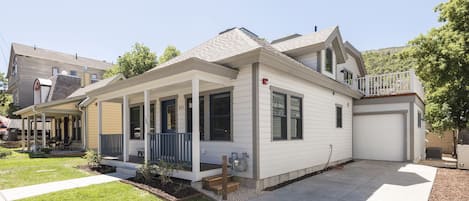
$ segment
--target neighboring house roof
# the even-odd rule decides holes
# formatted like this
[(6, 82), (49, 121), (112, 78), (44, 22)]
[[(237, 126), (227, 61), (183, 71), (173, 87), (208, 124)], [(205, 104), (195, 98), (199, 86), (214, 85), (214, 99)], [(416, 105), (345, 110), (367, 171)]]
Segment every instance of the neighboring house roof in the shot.
[(37, 78), (36, 80), (39, 82), (40, 86), (50, 86), (52, 85), (52, 81), (49, 79)]
[(272, 41), (271, 42), (272, 45), (276, 43), (282, 42), (288, 40), (298, 37), (303, 36), (300, 34), (296, 33), (294, 34), (280, 38), (276, 39)]
[[(15, 54), (18, 55), (28, 56), (38, 58), (55, 61), (65, 63), (81, 66), (85, 66), (91, 68), (103, 70), (110, 68), (113, 64), (108, 62), (89, 58), (79, 56), (51, 50), (35, 47), (28, 46), (23, 44), (16, 43), (12, 43), (11, 49), (10, 62), (10, 66), (13, 65), (13, 59)], [(10, 70), (9, 68), (7, 76), (11, 75), (10, 74)]]
[(297, 56), (304, 52), (312, 52), (308, 49), (324, 49), (326, 44), (332, 43), (332, 44), (336, 51), (337, 57), (337, 62), (341, 63), (345, 62), (346, 58), (345, 51), (343, 47), (343, 43), (338, 26), (327, 28), (322, 30), (305, 35), (294, 37), (287, 40), (283, 40), (279, 42), (273, 43), (273, 47), (281, 52), (291, 56)]
[(99, 81), (82, 88), (80, 88), (75, 91), (67, 97), (62, 99), (56, 100), (50, 101), (52, 102), (47, 102), (30, 106), (14, 112), (14, 114), (19, 115), (34, 113), (39, 110), (47, 110), (47, 108), (59, 105), (73, 102), (77, 102), (77, 104), (81, 103), (81, 102), (88, 97), (83, 93), (88, 91), (98, 89), (110, 84), (120, 79), (124, 79), (124, 77), (121, 73), (112, 77), (102, 80)]
[(363, 58), (361, 52), (354, 47), (350, 42), (346, 41), (344, 44), (344, 46), (346, 49), (347, 53), (348, 53), (353, 57), (354, 57), (356, 61), (359, 68), (360, 73), (364, 76), (367, 74)]
[(50, 78), (52, 82), (52, 86), (50, 90), (49, 94), (47, 98), (47, 102), (49, 102), (53, 101), (67, 98), (68, 96), (81, 87), (81, 79), (78, 77), (66, 75), (62, 75), (60, 74), (54, 76)]
[(92, 84), (86, 86), (78, 89), (68, 96), (67, 98), (71, 98), (81, 96), (85, 96), (87, 92), (95, 90), (115, 82), (116, 81), (122, 79), (124, 79), (124, 76), (121, 74), (120, 74), (104, 79)]

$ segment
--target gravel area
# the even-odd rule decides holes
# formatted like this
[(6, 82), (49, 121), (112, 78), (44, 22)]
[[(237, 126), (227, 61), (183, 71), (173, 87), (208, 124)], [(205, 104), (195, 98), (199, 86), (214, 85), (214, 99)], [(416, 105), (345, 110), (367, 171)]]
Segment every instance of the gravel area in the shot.
[(469, 200), (469, 170), (449, 169), (443, 168), (439, 168), (436, 176), (429, 200), (432, 201), (456, 201)]

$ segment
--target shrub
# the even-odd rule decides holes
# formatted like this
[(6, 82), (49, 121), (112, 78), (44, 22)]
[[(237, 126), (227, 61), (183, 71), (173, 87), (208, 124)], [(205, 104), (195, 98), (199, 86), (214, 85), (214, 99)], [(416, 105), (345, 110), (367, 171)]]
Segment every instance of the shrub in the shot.
[(40, 151), (46, 154), (48, 154), (53, 150), (50, 148), (45, 147), (47, 148), (41, 148), (41, 150)]
[(0, 159), (3, 158), (4, 158), (12, 154), (12, 151), (7, 149), (0, 148)]
[(101, 160), (102, 159), (100, 155), (95, 151), (91, 149), (89, 151), (88, 149), (84, 157), (87, 161), (90, 168), (98, 168), (100, 166)]
[(141, 166), (137, 171), (141, 177), (136, 179), (143, 180), (144, 183), (150, 183), (155, 176), (159, 176), (158, 177), (162, 185), (164, 186), (173, 182), (171, 178), (173, 174), (179, 166), (171, 163), (166, 162), (162, 160), (155, 164), (147, 164), (147, 163)]

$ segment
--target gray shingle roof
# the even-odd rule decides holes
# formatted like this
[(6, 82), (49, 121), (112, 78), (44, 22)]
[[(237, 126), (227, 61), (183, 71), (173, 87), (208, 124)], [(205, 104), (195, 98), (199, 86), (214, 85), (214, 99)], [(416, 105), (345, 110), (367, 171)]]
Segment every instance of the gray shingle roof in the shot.
[(67, 75), (56, 75), (50, 78), (52, 82), (52, 86), (51, 88), (46, 102), (49, 102), (66, 98), (72, 93), (81, 87), (81, 79), (78, 77), (71, 76)]
[(294, 37), (288, 40), (284, 40), (273, 44), (273, 47), (282, 52), (290, 51), (291, 50), (300, 48), (316, 44), (323, 42), (325, 42), (329, 37), (329, 36), (339, 27), (335, 26), (334, 27), (330, 27), (319, 31), (318, 32), (314, 32), (306, 35)]
[(81, 66), (86, 66), (92, 68), (103, 70), (110, 68), (113, 64), (107, 62), (89, 58), (78, 56), (76, 59), (76, 55), (68, 54), (60, 52), (36, 47), (36, 49), (33, 47), (17, 43), (12, 43), (12, 48), (15, 54), (50, 60)]
[(86, 86), (78, 89), (69, 95), (67, 98), (71, 98), (75, 97), (82, 96), (86, 95), (87, 92), (103, 87), (114, 82), (115, 81), (123, 78), (123, 74), (119, 74), (112, 77), (104, 79), (92, 84)]
[(234, 28), (229, 30), (228, 30), (221, 33), (215, 37), (197, 46), (166, 62), (150, 70), (150, 71), (155, 69), (164, 67), (192, 57), (194, 57), (210, 62), (214, 62), (218, 61), (246, 52), (253, 50), (261, 46), (250, 38), (247, 34), (253, 34), (242, 28)]

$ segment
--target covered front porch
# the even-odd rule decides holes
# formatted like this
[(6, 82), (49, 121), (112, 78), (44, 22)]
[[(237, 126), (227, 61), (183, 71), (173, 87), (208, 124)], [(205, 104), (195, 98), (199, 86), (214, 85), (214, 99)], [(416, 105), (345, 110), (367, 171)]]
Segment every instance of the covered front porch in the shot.
[[(139, 164), (148, 163), (157, 163), (162, 160), (182, 167), (172, 175), (178, 178), (194, 181), (199, 181), (204, 177), (221, 174), (221, 155), (218, 162), (205, 160), (204, 154), (201, 154), (201, 140), (207, 143), (216, 143), (217, 137), (229, 136), (231, 132), (232, 80), (236, 78), (238, 72), (236, 70), (210, 63), (197, 60), (194, 67), (182, 67), (178, 69), (171, 69), (167, 67), (155, 70), (160, 73), (150, 71), (138, 77), (123, 81), (106, 90), (92, 93), (100, 93), (96, 98), (98, 109), (98, 116), (99, 152), (108, 163), (128, 167), (135, 167)], [(113, 123), (106, 120), (103, 116), (107, 112), (102, 108), (105, 102), (122, 103), (122, 134), (110, 134), (103, 132), (103, 126)], [(141, 79), (140, 83), (131, 79)], [(195, 99), (191, 97), (200, 97)]]
[(75, 106), (79, 100), (67, 99), (58, 101), (34, 105), (23, 109), (15, 113), (21, 117), (22, 123), (22, 146), (23, 150), (32, 151), (37, 151), (43, 148), (48, 148), (54, 151), (82, 151), (85, 147), (85, 143), (82, 131), (82, 126), (81, 113)]

